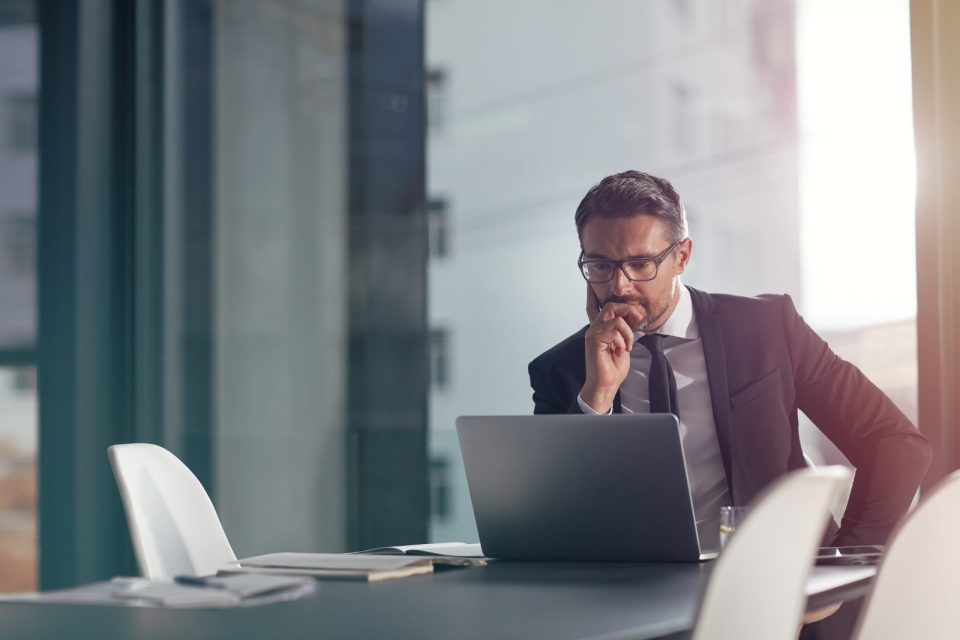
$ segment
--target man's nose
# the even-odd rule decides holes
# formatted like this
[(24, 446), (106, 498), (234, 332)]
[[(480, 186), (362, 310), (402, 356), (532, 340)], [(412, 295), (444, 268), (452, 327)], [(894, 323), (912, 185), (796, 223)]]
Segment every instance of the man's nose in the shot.
[(617, 295), (625, 294), (631, 289), (631, 281), (627, 277), (621, 265), (615, 271), (611, 282), (612, 292)]

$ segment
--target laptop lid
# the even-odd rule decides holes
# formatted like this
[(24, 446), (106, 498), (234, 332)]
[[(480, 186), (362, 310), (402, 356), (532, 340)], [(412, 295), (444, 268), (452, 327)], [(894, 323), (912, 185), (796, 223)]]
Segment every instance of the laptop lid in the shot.
[(459, 417), (456, 424), (480, 541), (485, 555), (502, 559), (588, 561), (697, 561), (717, 554), (701, 553), (677, 419), (672, 414), (623, 414), (602, 416), (560, 415)]

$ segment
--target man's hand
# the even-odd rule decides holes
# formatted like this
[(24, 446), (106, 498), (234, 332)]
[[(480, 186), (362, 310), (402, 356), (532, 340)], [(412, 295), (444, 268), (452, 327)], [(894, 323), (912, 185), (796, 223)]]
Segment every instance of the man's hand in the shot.
[(614, 302), (608, 302), (601, 307), (592, 287), (587, 282), (587, 313), (591, 325), (585, 336), (586, 378), (579, 397), (598, 413), (604, 414), (610, 411), (615, 397), (629, 371), (630, 355), (634, 341), (634, 334), (631, 325), (640, 325), (643, 319), (643, 309), (636, 305)]

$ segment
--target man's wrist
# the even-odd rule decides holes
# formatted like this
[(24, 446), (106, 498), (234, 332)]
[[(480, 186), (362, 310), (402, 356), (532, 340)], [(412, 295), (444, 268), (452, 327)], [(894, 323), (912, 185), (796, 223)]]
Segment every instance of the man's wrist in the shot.
[(613, 402), (616, 396), (616, 390), (612, 390), (594, 389), (585, 385), (581, 390), (578, 399), (582, 410), (588, 408), (594, 413), (604, 415), (612, 413), (612, 408)]

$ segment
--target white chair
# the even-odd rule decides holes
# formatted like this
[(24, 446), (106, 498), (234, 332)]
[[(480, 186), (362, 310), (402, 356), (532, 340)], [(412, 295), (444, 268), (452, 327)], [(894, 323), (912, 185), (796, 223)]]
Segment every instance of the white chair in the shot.
[(165, 449), (153, 444), (135, 443), (110, 446), (108, 453), (121, 495), (139, 568), (143, 576), (153, 579), (170, 579), (178, 575), (214, 575), (221, 564), (234, 561), (236, 557), (226, 536), (212, 502), (198, 479), (177, 457)]
[(956, 639), (960, 633), (960, 558), (957, 554), (957, 543), (960, 538), (960, 472), (954, 472), (935, 486), (920, 502), (918, 507), (906, 518), (892, 535), (890, 544), (880, 564), (873, 588), (867, 599), (853, 637), (863, 640), (900, 640), (904, 638), (922, 638), (926, 640)]
[(806, 604), (805, 585), (814, 564), (814, 556), (830, 515), (830, 508), (853, 473), (845, 467), (832, 466), (795, 471), (774, 482), (753, 501), (748, 516), (731, 537), (712, 571), (698, 614), (693, 634), (694, 640), (735, 638), (739, 640), (794, 640), (797, 636)]

